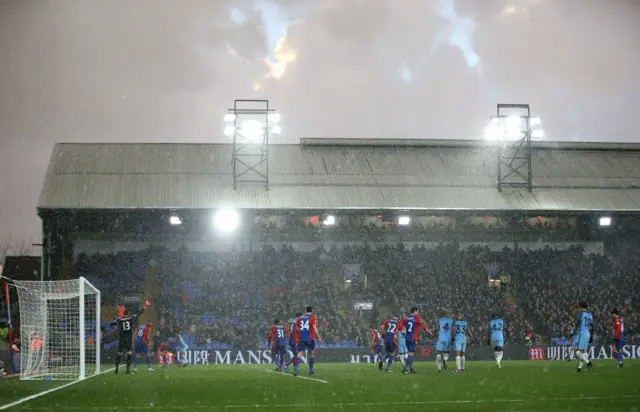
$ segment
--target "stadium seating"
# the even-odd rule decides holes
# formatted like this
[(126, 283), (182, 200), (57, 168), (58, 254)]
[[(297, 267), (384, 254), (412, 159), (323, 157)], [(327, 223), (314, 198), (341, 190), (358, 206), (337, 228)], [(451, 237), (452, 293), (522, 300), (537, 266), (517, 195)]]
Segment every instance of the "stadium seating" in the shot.
[[(638, 334), (640, 283), (638, 273), (638, 258), (616, 259), (599, 255), (589, 255), (576, 248), (560, 251), (548, 248), (515, 254), (509, 249), (493, 252), (481, 245), (461, 249), (455, 242), (432, 249), (386, 244), (372, 248), (364, 246), (323, 247), (310, 251), (295, 250), (291, 245), (268, 247), (252, 252), (234, 252), (152, 251), (121, 253), (105, 256), (83, 256), (78, 262), (78, 273), (100, 283), (104, 296), (134, 289), (141, 294), (147, 267), (152, 260), (162, 281), (161, 297), (155, 302), (161, 330), (182, 330), (189, 345), (217, 349), (241, 345), (266, 347), (265, 337), (275, 317), (286, 321), (308, 304), (314, 306), (327, 345), (342, 347), (368, 345), (368, 328), (379, 326), (384, 317), (392, 313), (406, 313), (411, 306), (418, 305), (430, 328), (444, 311), (461, 311), (469, 321), (474, 340), (485, 342), (487, 321), (493, 312), (507, 319), (509, 342), (523, 342), (529, 335), (541, 343), (570, 336), (577, 300), (585, 299), (590, 303), (597, 321), (596, 336), (603, 340), (608, 332), (610, 310), (615, 306), (625, 315), (628, 337)], [(506, 289), (496, 287), (488, 281), (497, 274), (509, 273), (512, 281)], [(373, 311), (358, 312), (354, 308), (355, 301), (368, 301), (374, 304)], [(357, 274), (351, 273), (351, 283), (345, 283), (346, 270), (355, 266)]]

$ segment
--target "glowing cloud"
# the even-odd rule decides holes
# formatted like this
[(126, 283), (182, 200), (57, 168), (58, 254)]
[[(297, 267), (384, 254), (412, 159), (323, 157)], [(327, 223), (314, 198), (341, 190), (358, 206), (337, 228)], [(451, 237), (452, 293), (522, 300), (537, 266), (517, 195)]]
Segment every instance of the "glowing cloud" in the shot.
[(459, 48), (463, 54), (468, 66), (472, 68), (478, 67), (480, 63), (480, 58), (473, 48), (473, 37), (476, 27), (473, 19), (460, 17), (455, 10), (454, 0), (439, 0), (438, 4), (436, 7), (436, 13), (441, 17), (449, 22), (449, 29), (442, 35), (446, 39), (449, 45)]
[(264, 77), (270, 77), (278, 79), (285, 73), (288, 64), (296, 60), (297, 53), (294, 49), (287, 47), (286, 38), (286, 30), (285, 33), (278, 41), (273, 51), (273, 60), (268, 57), (264, 59), (264, 61), (270, 72)]
[(429, 49), (418, 63), (410, 67), (405, 63), (401, 64), (397, 69), (397, 73), (401, 80), (407, 84), (411, 83), (414, 78), (416, 73), (420, 72), (436, 54), (443, 45), (447, 45), (458, 48), (462, 53), (468, 67), (477, 70), (477, 74), (481, 76), (480, 63), (480, 57), (476, 52), (473, 46), (473, 36), (475, 32), (476, 26), (473, 19), (461, 17), (457, 12), (455, 8), (454, 0), (439, 0), (433, 9), (438, 16), (448, 22), (447, 27), (437, 34)]

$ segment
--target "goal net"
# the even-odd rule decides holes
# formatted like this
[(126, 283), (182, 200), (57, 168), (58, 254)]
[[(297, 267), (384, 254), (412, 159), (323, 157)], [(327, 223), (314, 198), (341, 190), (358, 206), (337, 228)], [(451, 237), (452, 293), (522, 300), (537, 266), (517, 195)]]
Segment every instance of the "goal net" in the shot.
[(43, 282), (33, 281), (13, 281), (17, 290), (20, 316), (21, 356), (20, 379), (25, 380), (38, 380), (42, 379), (61, 380), (76, 380), (100, 373), (100, 351), (101, 339), (100, 316), (100, 291), (83, 278), (72, 280)]

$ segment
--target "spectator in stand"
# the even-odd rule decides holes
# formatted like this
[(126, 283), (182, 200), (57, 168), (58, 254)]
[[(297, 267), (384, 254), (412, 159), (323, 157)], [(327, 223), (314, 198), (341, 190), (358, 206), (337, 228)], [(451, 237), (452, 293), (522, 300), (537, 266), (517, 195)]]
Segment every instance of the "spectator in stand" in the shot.
[[(164, 328), (191, 326), (195, 341), (187, 343), (195, 347), (228, 348), (240, 343), (267, 348), (264, 337), (273, 317), (288, 318), (306, 306), (313, 306), (324, 331), (325, 347), (365, 346), (368, 325), (381, 323), (390, 314), (406, 314), (410, 306), (417, 306), (431, 329), (440, 313), (450, 311), (466, 313), (472, 335), (483, 335), (491, 313), (497, 313), (505, 319), (508, 331), (507, 342), (526, 342), (549, 343), (553, 338), (570, 336), (575, 316), (575, 302), (583, 299), (588, 302), (596, 321), (596, 340), (604, 340), (609, 322), (608, 314), (615, 306), (624, 317), (630, 339), (637, 334), (640, 309), (640, 259), (632, 255), (608, 256), (587, 254), (577, 247), (561, 251), (549, 249), (514, 252), (508, 249), (493, 251), (481, 245), (462, 248), (455, 242), (433, 248), (417, 245), (410, 250), (403, 245), (379, 244), (376, 248), (356, 244), (320, 246), (314, 250), (298, 250), (286, 244), (279, 248), (268, 245), (257, 251), (208, 252), (155, 250), (91, 256), (82, 255), (78, 262), (78, 274), (99, 276), (105, 296), (120, 288), (128, 274), (132, 274), (139, 292), (145, 283), (145, 276), (152, 268), (161, 280), (159, 317), (164, 319)], [(489, 282), (488, 265), (496, 265), (511, 278), (504, 289)], [(345, 284), (345, 265), (359, 265), (359, 277)], [(354, 309), (354, 301), (371, 301), (375, 310), (368, 312)], [(372, 228), (367, 236), (374, 239), (381, 231)], [(443, 234), (452, 233), (450, 229), (441, 228)], [(264, 234), (276, 237), (277, 231)]]

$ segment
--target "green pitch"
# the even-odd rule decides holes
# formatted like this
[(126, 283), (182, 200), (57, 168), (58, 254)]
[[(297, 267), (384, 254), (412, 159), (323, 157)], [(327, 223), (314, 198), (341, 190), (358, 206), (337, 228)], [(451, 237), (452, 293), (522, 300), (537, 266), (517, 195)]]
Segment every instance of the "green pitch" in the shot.
[[(627, 361), (623, 369), (617, 369), (614, 360), (595, 361), (595, 368), (589, 373), (575, 374), (576, 362), (552, 361), (538, 361), (504, 362), (501, 370), (490, 362), (468, 362), (466, 372), (457, 375), (447, 371), (437, 374), (434, 363), (416, 363), (417, 375), (402, 375), (398, 364), (394, 365), (394, 372), (387, 374), (365, 364), (317, 364), (317, 380), (303, 379), (274, 373), (271, 365), (215, 365), (184, 368), (157, 369), (151, 373), (143, 370), (132, 376), (110, 372), (44, 395), (8, 409), (12, 411), (200, 411), (225, 411), (271, 410), (286, 411), (308, 410), (321, 411), (529, 411), (640, 411), (640, 387), (638, 375), (638, 362)], [(0, 381), (0, 404), (5, 405), (22, 398), (62, 385), (67, 382), (23, 381), (14, 378)]]

